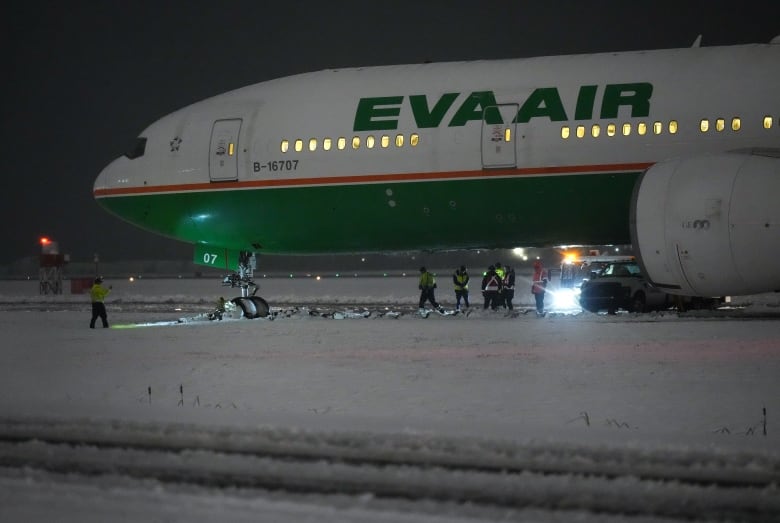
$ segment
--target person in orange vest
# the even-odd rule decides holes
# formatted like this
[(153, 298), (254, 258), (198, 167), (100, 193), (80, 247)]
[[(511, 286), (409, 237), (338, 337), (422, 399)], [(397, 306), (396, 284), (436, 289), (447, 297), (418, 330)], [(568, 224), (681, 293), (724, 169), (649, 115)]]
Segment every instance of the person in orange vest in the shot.
[(92, 305), (92, 316), (90, 324), (90, 328), (94, 329), (96, 321), (99, 317), (102, 321), (103, 327), (108, 328), (107, 314), (104, 302), (105, 297), (109, 294), (112, 288), (111, 285), (107, 288), (102, 285), (103, 281), (102, 277), (98, 276), (94, 281), (94, 283), (90, 290), (90, 294)]
[(483, 309), (487, 309), (489, 306), (493, 311), (497, 310), (499, 303), (499, 298), (501, 294), (501, 289), (502, 285), (501, 280), (496, 273), (495, 267), (491, 265), (482, 280), (482, 291), (484, 298), (484, 304)]
[(548, 279), (548, 275), (540, 260), (536, 260), (534, 263), (534, 270), (533, 281), (531, 291), (534, 296), (536, 305), (536, 310), (538, 315), (544, 315), (544, 300)]

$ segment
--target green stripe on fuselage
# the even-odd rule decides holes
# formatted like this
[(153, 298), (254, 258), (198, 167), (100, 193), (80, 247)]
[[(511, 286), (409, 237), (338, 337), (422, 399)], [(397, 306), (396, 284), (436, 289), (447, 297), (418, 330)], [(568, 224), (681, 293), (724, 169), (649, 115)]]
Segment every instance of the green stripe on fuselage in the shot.
[(618, 173), (444, 180), (430, 181), (184, 192), (99, 198), (99, 203), (110, 212), (142, 228), (187, 242), (265, 253), (298, 254), (479, 248), (509, 248), (519, 246), (545, 246), (567, 244), (629, 244), (629, 209), (632, 190), (639, 172)]

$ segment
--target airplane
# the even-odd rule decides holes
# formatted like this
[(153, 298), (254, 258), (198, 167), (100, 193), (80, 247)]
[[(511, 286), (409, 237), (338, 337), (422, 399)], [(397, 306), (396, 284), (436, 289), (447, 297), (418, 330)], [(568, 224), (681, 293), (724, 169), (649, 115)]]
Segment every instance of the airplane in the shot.
[(198, 102), (157, 120), (140, 134), (131, 151), (109, 164), (95, 180), (93, 195), (105, 210), (141, 228), (195, 245), (194, 262), (235, 271), (228, 279), (261, 317), (268, 304), (254, 293), (255, 254), (306, 254), (510, 248), (542, 246), (631, 244), (647, 279), (668, 293), (695, 296), (743, 295), (780, 290), (780, 41), (780, 35), (767, 44), (690, 48), (543, 57), (332, 69), (264, 81)]

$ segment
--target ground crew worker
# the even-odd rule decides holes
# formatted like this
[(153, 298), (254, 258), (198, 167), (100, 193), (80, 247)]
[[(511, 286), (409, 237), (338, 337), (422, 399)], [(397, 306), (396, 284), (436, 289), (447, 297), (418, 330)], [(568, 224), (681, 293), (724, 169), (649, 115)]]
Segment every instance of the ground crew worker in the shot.
[(505, 270), (500, 262), (496, 262), (494, 266), (496, 274), (499, 278), (502, 282), (505, 276)]
[(515, 280), (515, 270), (509, 266), (506, 269), (506, 274), (502, 283), (502, 294), (504, 306), (510, 310), (514, 309), (512, 301), (514, 296)]
[(461, 299), (463, 299), (465, 307), (470, 307), (468, 285), (470, 277), (465, 266), (462, 266), (453, 273), (453, 281), (456, 299), (456, 310), (460, 310)]
[(536, 260), (534, 263), (534, 270), (533, 281), (531, 291), (535, 298), (537, 314), (542, 316), (544, 313), (544, 300), (545, 292), (548, 280), (547, 272), (544, 268), (540, 260)]
[(112, 286), (107, 288), (102, 285), (103, 281), (102, 277), (98, 276), (94, 281), (93, 285), (90, 290), (90, 294), (92, 305), (92, 316), (90, 324), (90, 328), (94, 329), (97, 318), (100, 317), (104, 328), (108, 328), (107, 314), (104, 302), (105, 297), (110, 293)]
[(436, 285), (434, 276), (423, 266), (419, 269), (421, 274), (418, 286), (421, 292), (419, 302), (419, 309), (423, 309), (426, 301), (428, 301), (432, 304), (434, 308), (441, 311), (442, 309), (436, 301), (435, 299), (434, 292)]
[(501, 290), (501, 280), (496, 273), (495, 267), (491, 265), (482, 280), (482, 290), (484, 298), (484, 304), (483, 309), (487, 309), (489, 307), (493, 310), (497, 310), (499, 302), (499, 298)]

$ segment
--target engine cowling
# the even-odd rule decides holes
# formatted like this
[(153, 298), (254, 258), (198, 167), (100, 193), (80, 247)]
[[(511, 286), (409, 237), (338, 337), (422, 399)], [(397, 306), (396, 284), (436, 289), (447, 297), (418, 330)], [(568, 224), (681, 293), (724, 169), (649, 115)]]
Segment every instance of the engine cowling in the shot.
[(732, 152), (659, 162), (646, 170), (635, 185), (631, 208), (631, 231), (633, 247), (644, 273), (653, 284), (672, 294), (699, 296), (745, 295), (780, 290), (780, 150)]

